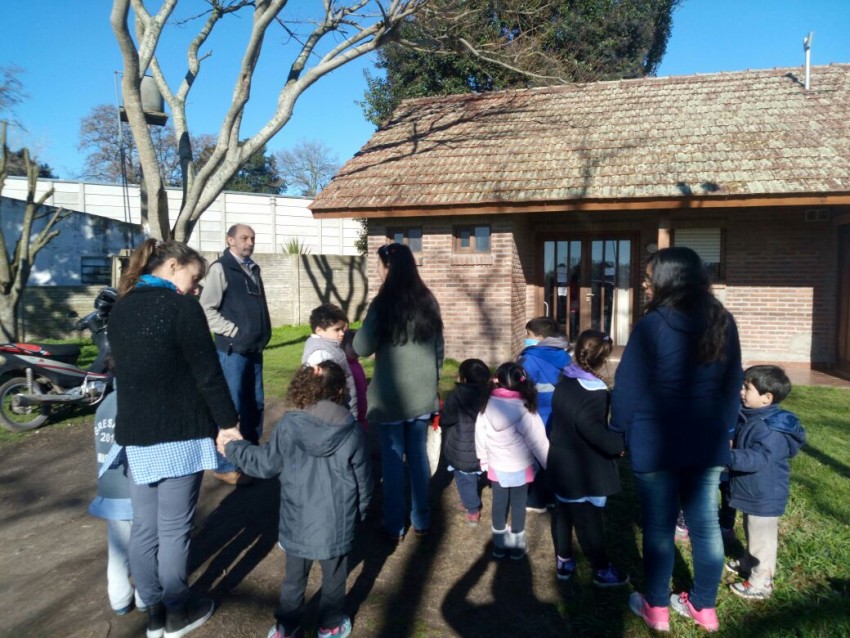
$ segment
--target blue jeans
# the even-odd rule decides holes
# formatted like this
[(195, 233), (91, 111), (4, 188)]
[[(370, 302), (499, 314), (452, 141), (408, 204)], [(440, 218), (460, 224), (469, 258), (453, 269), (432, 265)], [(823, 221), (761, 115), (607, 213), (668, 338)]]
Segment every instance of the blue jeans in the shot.
[(481, 502), (478, 488), (479, 478), (479, 474), (474, 472), (465, 472), (458, 470), (453, 470), (454, 477), (457, 490), (461, 501), (468, 513), (473, 513), (478, 512), (481, 508)]
[(643, 527), (643, 559), (646, 582), (645, 600), (651, 605), (668, 607), (669, 603), (670, 584), (675, 558), (674, 531), (680, 506), (684, 512), (690, 535), (694, 568), (693, 587), (689, 598), (697, 608), (714, 607), (723, 569), (724, 553), (718, 518), (718, 484), (721, 467), (697, 469), (635, 473), (642, 511)]
[[(257, 444), (262, 435), (264, 411), (263, 369), (263, 356), (261, 352), (255, 352), (243, 354), (218, 350), (218, 356), (231, 397), (239, 417), (240, 434), (247, 440)], [(236, 466), (227, 462), (223, 456), (219, 455), (218, 472), (226, 472), (235, 470)]]
[(427, 530), (430, 526), (430, 514), (428, 500), (430, 469), (426, 452), (426, 432), (428, 420), (416, 419), (398, 424), (378, 424), (381, 447), (382, 463), (384, 529), (390, 535), (403, 535), (405, 530), (405, 460), (408, 468), (412, 504), (410, 517), (413, 527), (420, 530)]

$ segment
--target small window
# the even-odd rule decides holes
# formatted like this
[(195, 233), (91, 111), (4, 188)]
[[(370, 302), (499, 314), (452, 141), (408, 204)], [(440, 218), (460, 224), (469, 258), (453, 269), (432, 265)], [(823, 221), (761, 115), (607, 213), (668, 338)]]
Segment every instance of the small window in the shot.
[(111, 257), (81, 256), (81, 283), (91, 285), (110, 285), (112, 278), (112, 261)]
[(391, 243), (399, 243), (407, 245), (413, 253), (422, 252), (422, 228), (414, 227), (416, 228), (395, 228), (389, 229), (387, 235)]
[(491, 249), (490, 232), (490, 227), (487, 225), (477, 225), (475, 226), (462, 226), (456, 227), (454, 237), (454, 251), (464, 253), (489, 253)]
[(676, 228), (674, 232), (673, 242), (674, 246), (682, 246), (691, 248), (698, 254), (705, 264), (711, 282), (721, 282), (725, 280), (724, 246), (724, 233), (722, 228)]

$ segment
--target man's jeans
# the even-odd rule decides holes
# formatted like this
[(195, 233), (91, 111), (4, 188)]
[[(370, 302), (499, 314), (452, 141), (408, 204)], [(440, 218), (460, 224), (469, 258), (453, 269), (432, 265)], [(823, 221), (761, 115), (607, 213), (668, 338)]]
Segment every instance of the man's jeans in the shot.
[(687, 521), (693, 556), (694, 582), (690, 600), (697, 608), (714, 607), (723, 569), (724, 553), (718, 518), (718, 489), (721, 467), (697, 469), (635, 473), (642, 511), (643, 529), (643, 559), (646, 582), (645, 600), (652, 606), (668, 606), (671, 580), (675, 557), (674, 532), (680, 504)]
[[(239, 415), (240, 431), (245, 440), (257, 443), (262, 436), (264, 411), (263, 368), (263, 352), (255, 352), (243, 354), (218, 350), (218, 357), (235, 407)], [(227, 472), (237, 470), (236, 466), (226, 461), (220, 454), (218, 472)]]

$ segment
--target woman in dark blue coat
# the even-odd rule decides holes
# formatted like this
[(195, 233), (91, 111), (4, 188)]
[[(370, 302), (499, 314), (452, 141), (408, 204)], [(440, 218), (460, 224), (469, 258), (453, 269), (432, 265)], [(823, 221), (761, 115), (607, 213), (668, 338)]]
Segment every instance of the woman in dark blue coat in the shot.
[[(630, 606), (652, 629), (669, 630), (669, 605), (710, 632), (720, 628), (714, 606), (723, 567), (723, 547), (717, 513), (718, 476), (730, 457), (729, 430), (734, 426), (740, 405), (740, 390), (743, 378), (739, 339), (734, 319), (714, 296), (700, 258), (692, 249), (677, 247), (659, 250), (648, 263), (644, 285), (648, 300), (643, 316), (633, 330), (616, 373), (612, 402), (611, 429), (624, 432), (641, 502), (643, 525), (643, 554), (647, 593), (631, 595)], [(694, 568), (694, 583), (692, 591), (670, 595), (670, 582), (675, 558), (674, 531), (680, 505), (686, 516), (691, 537)]]

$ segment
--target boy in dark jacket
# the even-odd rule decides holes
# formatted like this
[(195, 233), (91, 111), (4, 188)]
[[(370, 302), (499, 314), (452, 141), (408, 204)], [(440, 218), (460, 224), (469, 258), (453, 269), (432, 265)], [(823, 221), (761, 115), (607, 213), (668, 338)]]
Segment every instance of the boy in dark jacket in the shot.
[(304, 595), (310, 569), (314, 560), (319, 561), (322, 571), (319, 638), (346, 638), (351, 633), (351, 620), (345, 613), (345, 592), (347, 572), (347, 555), (351, 549), (356, 521), (364, 517), (372, 494), (369, 460), (364, 434), (346, 406), (346, 379), (342, 367), (331, 361), (323, 361), (314, 367), (304, 366), (292, 377), (286, 400), (294, 408), (285, 414), (266, 445), (259, 447), (241, 441), (218, 438), (228, 458), (252, 477), (267, 478), (278, 475), (281, 484), (279, 543), (286, 553), (286, 570), (275, 615), (276, 623), (269, 632), (268, 638), (284, 638), (299, 633), (304, 607)]
[[(534, 383), (537, 391), (537, 409), (545, 426), (548, 438), (551, 431), (550, 419), (552, 410), (552, 399), (555, 387), (560, 380), (562, 372), (571, 362), (571, 358), (567, 351), (569, 347), (568, 341), (559, 334), (560, 330), (558, 323), (550, 317), (533, 318), (526, 325), (527, 336), (524, 349), (517, 358), (517, 362), (524, 368)], [(539, 513), (545, 512), (547, 507), (554, 507), (555, 499), (545, 471), (541, 469), (536, 476), (534, 482), (530, 485), (527, 504), (527, 510)]]
[(784, 512), (788, 500), (790, 487), (790, 460), (806, 442), (805, 432), (796, 415), (778, 407), (791, 390), (791, 382), (780, 367), (769, 365), (752, 366), (746, 370), (741, 394), (743, 407), (735, 435), (730, 464), (730, 504), (743, 512), (747, 539), (747, 551), (742, 557), (727, 564), (727, 569), (747, 578), (730, 586), (733, 593), (746, 599), (766, 599), (772, 595), (778, 544), (778, 519)]
[(489, 385), (491, 373), (487, 365), (479, 359), (466, 359), (459, 366), (456, 388), (446, 399), (441, 412), (440, 425), (443, 431), (444, 455), (454, 476), (462, 507), (465, 511), (467, 523), (473, 527), (478, 525), (480, 518), (481, 502), (478, 487), (478, 482), (481, 472), (475, 446), (475, 427), (484, 392)]

